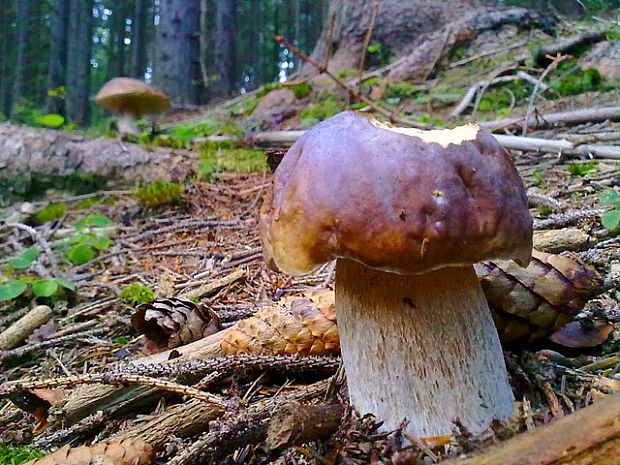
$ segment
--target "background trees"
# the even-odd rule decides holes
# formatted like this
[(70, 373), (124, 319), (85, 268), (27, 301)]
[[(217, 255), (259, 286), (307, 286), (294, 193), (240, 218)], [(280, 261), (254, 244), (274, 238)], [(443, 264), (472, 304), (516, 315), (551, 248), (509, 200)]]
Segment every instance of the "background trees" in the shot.
[[(7, 0), (0, 2), (0, 115), (18, 121), (23, 121), (33, 109), (43, 112), (60, 114), (80, 126), (95, 122), (99, 113), (92, 105), (93, 95), (105, 81), (114, 76), (126, 75), (152, 81), (168, 93), (177, 105), (204, 104), (254, 89), (267, 82), (284, 79), (299, 69), (302, 64), (272, 40), (274, 34), (281, 34), (305, 51), (323, 55), (327, 31), (317, 43), (330, 9), (337, 13), (334, 34), (334, 62), (340, 60), (348, 66), (353, 65), (360, 52), (349, 39), (365, 33), (371, 0)], [(445, 20), (459, 11), (458, 4), (465, 8), (473, 4), (518, 4), (543, 8), (552, 3), (568, 13), (579, 14), (584, 8), (617, 8), (620, 0), (567, 2), (535, 0), (460, 0), (456, 2), (407, 0), (382, 0), (373, 40), (398, 48), (407, 45), (408, 36), (400, 34), (399, 21), (420, 22), (418, 30), (407, 27), (414, 35), (437, 23), (423, 19), (439, 15)], [(419, 13), (410, 18), (396, 13), (403, 4), (419, 6)]]

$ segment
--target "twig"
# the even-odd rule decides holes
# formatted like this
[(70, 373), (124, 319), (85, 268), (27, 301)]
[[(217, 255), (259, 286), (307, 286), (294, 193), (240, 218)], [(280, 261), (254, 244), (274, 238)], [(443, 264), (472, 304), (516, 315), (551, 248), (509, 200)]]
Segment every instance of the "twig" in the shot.
[(552, 71), (556, 69), (559, 64), (563, 61), (569, 57), (558, 54), (546, 68), (541, 75), (538, 80), (531, 94), (529, 99), (528, 106), (525, 118), (522, 129), (522, 134), (524, 137), (527, 133), (529, 122), (534, 112), (535, 106), (535, 101), (542, 83), (548, 74)]
[(454, 62), (449, 65), (451, 69), (471, 62), (479, 59), (484, 57), (508, 51), (514, 48), (518, 48), (527, 45), (529, 41), (525, 40), (510, 45), (505, 47), (500, 47), (494, 48)]
[(50, 320), (52, 316), (52, 311), (50, 307), (45, 305), (40, 305), (35, 307), (25, 315), (0, 334), (0, 349), (4, 350), (11, 349), (17, 346), (33, 333), (33, 331)]
[(12, 384), (0, 391), (0, 398), (5, 398), (13, 394), (27, 390), (40, 389), (56, 389), (66, 387), (72, 387), (85, 384), (103, 384), (142, 385), (177, 394), (210, 403), (223, 408), (227, 405), (225, 401), (218, 396), (176, 383), (140, 375), (129, 375), (122, 373), (115, 373), (111, 373), (78, 375), (61, 378), (57, 378)]
[(379, 2), (375, 0), (371, 6), (371, 15), (369, 25), (363, 44), (362, 53), (359, 66), (359, 82), (357, 92), (358, 95), (361, 95), (362, 89), (362, 80), (364, 68), (366, 53), (368, 47), (371, 39), (379, 7)]
[(336, 76), (313, 59), (282, 37), (276, 34), (275, 38), (276, 42), (283, 45), (293, 53), (316, 68), (323, 73), (330, 77), (337, 84), (351, 95), (359, 99), (376, 111), (389, 118), (391, 121), (401, 125), (421, 129), (429, 129), (426, 125), (411, 120), (398, 117), (391, 111), (380, 106), (372, 100), (362, 95), (357, 94), (357, 92)]

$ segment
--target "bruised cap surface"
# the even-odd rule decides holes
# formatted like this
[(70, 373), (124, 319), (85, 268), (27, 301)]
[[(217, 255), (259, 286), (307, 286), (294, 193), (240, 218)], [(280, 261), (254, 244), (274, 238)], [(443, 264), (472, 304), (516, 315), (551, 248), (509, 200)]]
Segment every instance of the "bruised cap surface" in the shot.
[(524, 266), (529, 262), (532, 248), (532, 223), (522, 182), (509, 156), (490, 133), (473, 125), (443, 131), (419, 131), (385, 126), (368, 115), (347, 111), (322, 122), (304, 134), (290, 149), (276, 170), (272, 189), (261, 208), (260, 225), (265, 259), (272, 267), (293, 275), (306, 274), (333, 258), (349, 258), (370, 267), (403, 274), (420, 273), (447, 266), (465, 265), (492, 258), (513, 259)]
[(95, 98), (97, 104), (104, 108), (120, 113), (127, 113), (139, 116), (150, 114), (156, 114), (165, 112), (170, 106), (170, 102), (166, 95), (143, 82), (135, 79), (123, 77), (119, 77), (109, 81), (100, 89)]

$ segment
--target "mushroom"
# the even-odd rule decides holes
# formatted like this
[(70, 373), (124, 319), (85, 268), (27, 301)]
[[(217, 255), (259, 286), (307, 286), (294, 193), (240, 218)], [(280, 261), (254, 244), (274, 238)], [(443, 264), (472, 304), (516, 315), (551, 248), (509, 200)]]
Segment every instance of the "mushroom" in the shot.
[(336, 312), (350, 401), (361, 414), (372, 413), (384, 422), (385, 430), (396, 429), (405, 417), (408, 421), (406, 431), (421, 437), (450, 434), (456, 417), (472, 432), (481, 432), (495, 419), (507, 419), (513, 415), (513, 397), (497, 332), (473, 266), (479, 260), (495, 258), (512, 259), (526, 267), (532, 251), (532, 220), (528, 210), (524, 186), (509, 156), (490, 133), (472, 124), (448, 130), (422, 131), (385, 125), (368, 115), (347, 111), (324, 121), (305, 133), (287, 152), (275, 173), (273, 186), (260, 211), (260, 226), (264, 257), (272, 268), (294, 275), (306, 274), (336, 258)]
[(102, 107), (118, 114), (118, 130), (121, 135), (137, 135), (139, 132), (136, 126), (136, 120), (145, 115), (161, 114), (170, 108), (170, 103), (168, 97), (160, 91), (139, 80), (125, 77), (118, 77), (110, 80), (100, 89), (95, 98), (97, 104)]

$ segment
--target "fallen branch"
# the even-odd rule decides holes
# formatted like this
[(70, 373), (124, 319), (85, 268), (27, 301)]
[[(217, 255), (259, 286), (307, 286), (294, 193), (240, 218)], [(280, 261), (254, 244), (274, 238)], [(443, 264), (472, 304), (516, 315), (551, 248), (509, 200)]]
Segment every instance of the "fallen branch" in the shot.
[(549, 55), (554, 56), (559, 53), (563, 54), (568, 52), (574, 48), (583, 44), (590, 43), (594, 43), (603, 40), (608, 31), (604, 30), (598, 31), (587, 31), (559, 42), (540, 46), (535, 52), (534, 55), (536, 62), (540, 62)]
[(521, 434), (484, 452), (465, 460), (452, 460), (445, 462), (445, 465), (536, 465), (540, 464), (553, 465), (574, 465), (581, 464), (602, 465), (616, 463), (620, 453), (620, 394), (615, 394), (575, 413), (564, 417), (533, 431)]
[(12, 349), (16, 347), (32, 334), (33, 331), (51, 319), (52, 315), (52, 311), (50, 307), (45, 305), (40, 305), (35, 307), (14, 323), (0, 334), (0, 350)]

